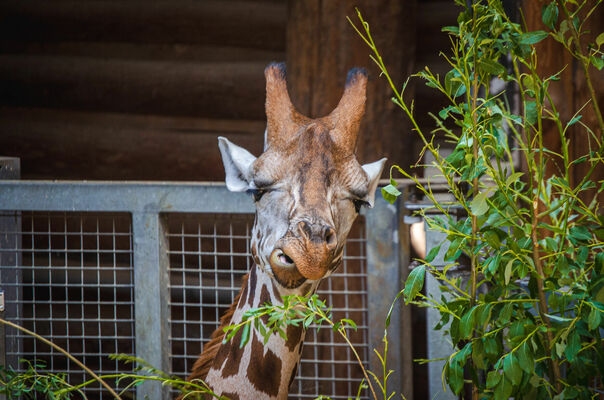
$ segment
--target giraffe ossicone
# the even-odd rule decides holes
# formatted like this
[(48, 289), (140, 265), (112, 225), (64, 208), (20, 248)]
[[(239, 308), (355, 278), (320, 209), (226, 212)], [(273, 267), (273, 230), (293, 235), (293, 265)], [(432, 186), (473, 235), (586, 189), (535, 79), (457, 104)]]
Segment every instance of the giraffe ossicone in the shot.
[(294, 107), (287, 92), (285, 64), (271, 64), (265, 69), (267, 123), (264, 152), (257, 157), (223, 137), (218, 138), (225, 171), (227, 188), (232, 191), (246, 191), (253, 195), (256, 206), (256, 216), (252, 231), (251, 246), (254, 265), (244, 281), (241, 291), (195, 364), (189, 379), (202, 379), (217, 394), (232, 399), (286, 399), (299, 361), (305, 333), (303, 327), (287, 326), (287, 341), (274, 333), (264, 346), (262, 336), (252, 327), (249, 340), (245, 346), (240, 347), (241, 333), (236, 334), (230, 342), (222, 343), (224, 336), (223, 327), (240, 322), (246, 310), (269, 303), (281, 305), (283, 296), (313, 294), (320, 281), (328, 276), (342, 263), (344, 242), (362, 205), (373, 206), (376, 189), (386, 158), (363, 166), (356, 160), (355, 151), (360, 122), (364, 112), (367, 77), (364, 69), (352, 69), (348, 74), (344, 93), (336, 109), (328, 116), (312, 119), (302, 115)]

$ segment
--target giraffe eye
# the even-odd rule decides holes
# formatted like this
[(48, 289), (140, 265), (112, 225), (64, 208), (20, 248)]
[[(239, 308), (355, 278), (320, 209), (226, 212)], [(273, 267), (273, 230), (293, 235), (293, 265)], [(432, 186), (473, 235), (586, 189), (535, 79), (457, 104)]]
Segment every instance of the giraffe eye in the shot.
[(253, 197), (255, 202), (258, 202), (266, 192), (265, 190), (259, 189), (255, 188), (257, 189), (248, 189), (248, 193), (252, 194)]
[(366, 201), (358, 199), (354, 199), (352, 200), (355, 207), (356, 212), (359, 213), (362, 206), (369, 204)]

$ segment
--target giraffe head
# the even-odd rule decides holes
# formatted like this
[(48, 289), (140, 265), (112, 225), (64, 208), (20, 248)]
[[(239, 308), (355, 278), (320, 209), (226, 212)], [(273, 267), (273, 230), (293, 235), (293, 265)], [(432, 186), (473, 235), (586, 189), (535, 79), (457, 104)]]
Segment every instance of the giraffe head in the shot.
[(306, 282), (317, 282), (332, 272), (341, 263), (344, 243), (354, 220), (362, 206), (373, 206), (375, 192), (385, 159), (361, 166), (354, 155), (360, 122), (364, 112), (367, 77), (363, 69), (352, 69), (348, 75), (344, 94), (335, 110), (326, 117), (311, 119), (297, 112), (289, 97), (286, 86), (284, 64), (271, 64), (265, 70), (267, 123), (264, 152), (257, 158), (244, 149), (220, 137), (219, 145), (225, 169), (227, 188), (232, 191), (247, 191), (254, 196), (257, 211), (252, 236), (252, 254), (256, 263), (282, 287), (292, 289), (300, 287)]

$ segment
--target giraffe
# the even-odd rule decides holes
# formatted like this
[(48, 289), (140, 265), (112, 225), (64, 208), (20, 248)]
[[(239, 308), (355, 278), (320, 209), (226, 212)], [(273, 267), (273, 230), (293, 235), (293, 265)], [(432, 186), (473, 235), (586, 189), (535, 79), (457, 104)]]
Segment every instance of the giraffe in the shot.
[(258, 158), (223, 137), (218, 138), (225, 171), (226, 186), (231, 191), (252, 193), (256, 206), (256, 215), (252, 230), (251, 249), (254, 264), (244, 281), (240, 292), (194, 365), (188, 380), (201, 379), (217, 394), (232, 399), (286, 399), (289, 387), (295, 376), (305, 334), (303, 327), (287, 326), (287, 341), (274, 333), (264, 346), (263, 339), (253, 327), (247, 345), (240, 347), (241, 331), (228, 342), (223, 344), (223, 327), (240, 322), (245, 311), (269, 303), (282, 304), (282, 296), (314, 293), (321, 280), (330, 275), (342, 262), (344, 242), (362, 205), (373, 206), (375, 192), (386, 158), (361, 166), (354, 155), (360, 122), (364, 112), (367, 77), (365, 70), (356, 68), (348, 73), (344, 94), (336, 108), (328, 116), (312, 119), (302, 115), (294, 107), (287, 93), (284, 64), (271, 64), (265, 69), (267, 122), (264, 151)]

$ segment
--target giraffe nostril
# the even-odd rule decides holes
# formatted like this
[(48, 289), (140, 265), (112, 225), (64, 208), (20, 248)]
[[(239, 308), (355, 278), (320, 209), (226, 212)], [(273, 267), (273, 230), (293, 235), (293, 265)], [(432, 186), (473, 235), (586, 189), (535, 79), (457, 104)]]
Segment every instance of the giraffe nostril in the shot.
[(326, 227), (324, 236), (326, 245), (330, 250), (336, 247), (337, 243), (337, 237), (334, 229), (330, 227)]

